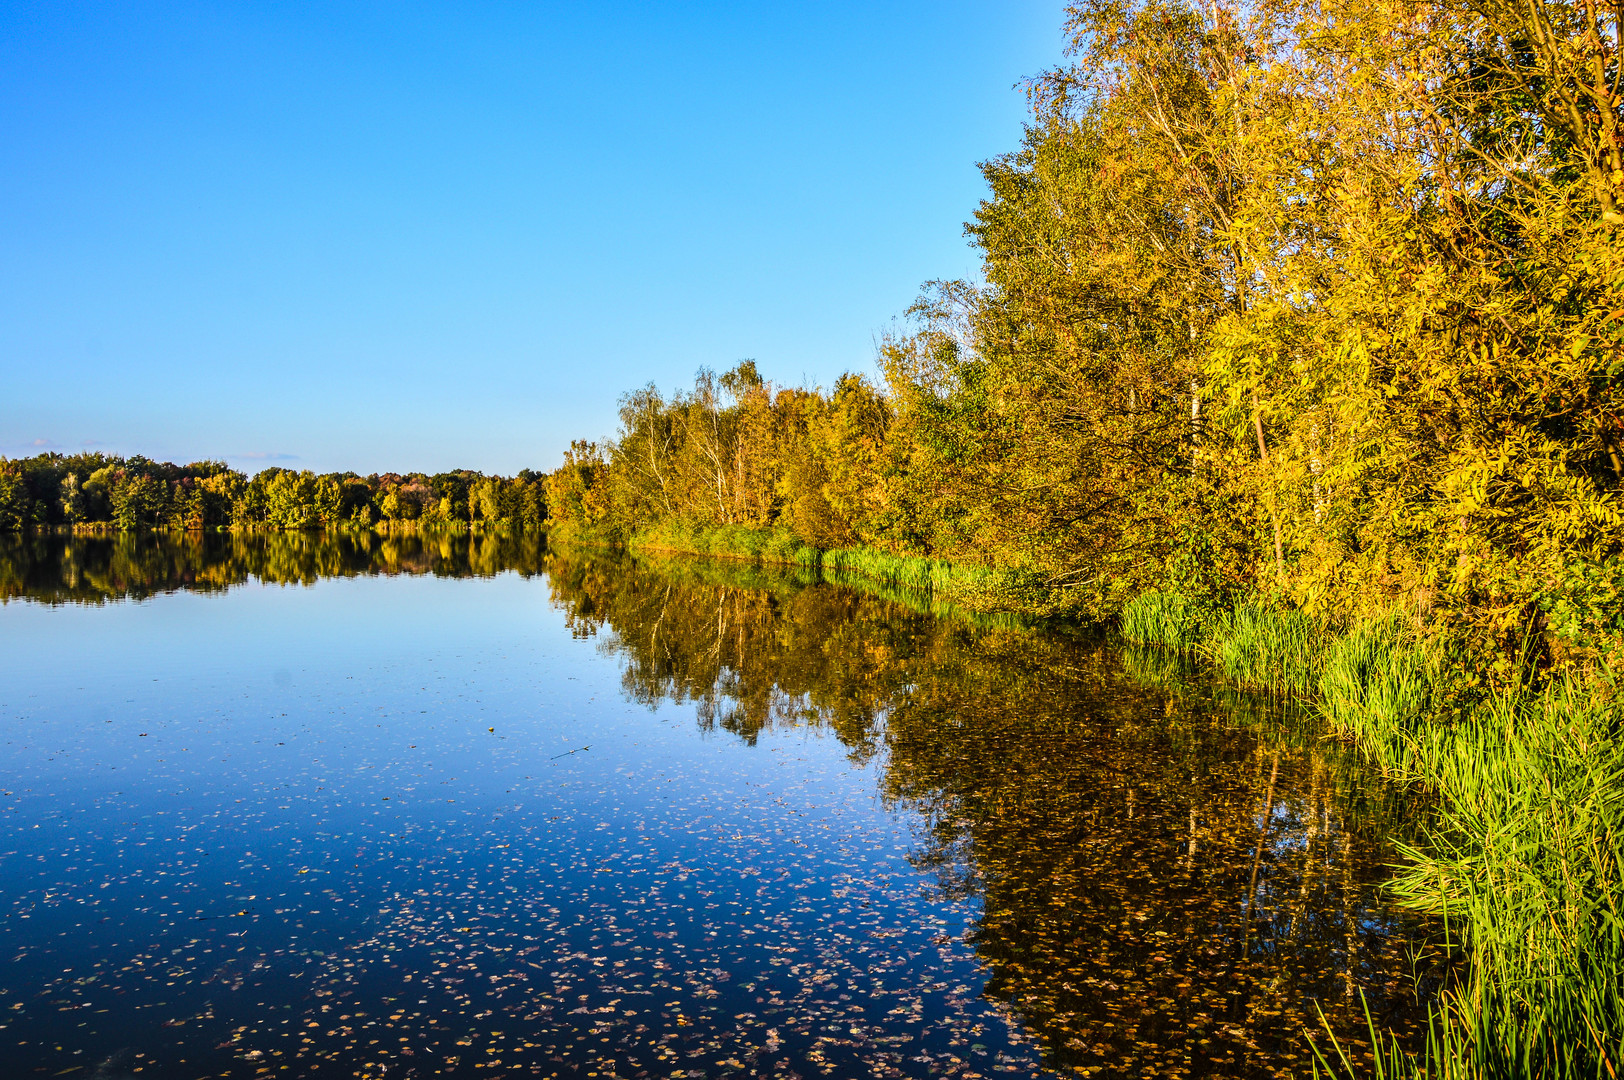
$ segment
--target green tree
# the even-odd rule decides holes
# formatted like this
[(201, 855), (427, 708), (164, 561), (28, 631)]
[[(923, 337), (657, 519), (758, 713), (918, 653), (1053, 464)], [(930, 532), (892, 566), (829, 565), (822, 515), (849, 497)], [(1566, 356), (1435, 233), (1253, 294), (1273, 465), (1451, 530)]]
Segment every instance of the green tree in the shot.
[(32, 508), (21, 468), (16, 463), (6, 459), (0, 459), (0, 531), (17, 531), (29, 522)]

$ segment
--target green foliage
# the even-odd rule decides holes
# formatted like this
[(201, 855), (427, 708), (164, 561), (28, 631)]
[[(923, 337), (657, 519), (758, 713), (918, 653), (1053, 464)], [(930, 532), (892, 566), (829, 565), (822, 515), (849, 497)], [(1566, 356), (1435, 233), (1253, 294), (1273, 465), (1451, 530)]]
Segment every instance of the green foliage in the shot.
[(1021, 607), (1019, 585), (1010, 575), (928, 559), (901, 556), (869, 548), (821, 550), (806, 543), (786, 528), (756, 529), (738, 525), (702, 526), (672, 518), (632, 536), (625, 545), (636, 552), (697, 555), (769, 565), (800, 567), (824, 579), (871, 591), (878, 587), (882, 594), (919, 609), (975, 618), (1000, 610), (1007, 613)]
[(1566, 565), (1559, 579), (1539, 595), (1538, 602), (1545, 624), (1543, 646), (1550, 663), (1568, 669), (1581, 668), (1586, 661), (1607, 657), (1615, 671), (1624, 664), (1624, 558), (1615, 557), (1601, 562), (1573, 561)]
[(1019, 595), (1022, 583), (1012, 575), (972, 565), (955, 564), (948, 561), (897, 555), (871, 548), (847, 548), (823, 552), (821, 564), (826, 576), (834, 580), (859, 578), (942, 597), (954, 598), (982, 610), (1020, 608)]
[(1319, 681), (1319, 707), (1333, 729), (1382, 748), (1378, 761), (1384, 770), (1405, 780), (1420, 777), (1425, 766), (1415, 759), (1429, 726), (1434, 723), (1444, 666), (1438, 645), (1421, 640), (1411, 621), (1398, 615), (1363, 622), (1329, 645)]
[(1395, 890), (1411, 904), (1449, 919), (1473, 951), (1472, 976), (1455, 997), (1457, 1039), (1450, 1052), (1477, 1075), (1507, 1075), (1536, 1061), (1543, 1076), (1597, 1076), (1624, 1059), (1624, 710), (1617, 698), (1564, 679), (1538, 695), (1498, 695), (1453, 732), (1454, 738), (1425, 778), (1440, 792), (1442, 823), (1425, 848), (1407, 851), (1412, 864), (1400, 877)]
[[(1413, 615), (1391, 614), (1358, 622), (1339, 636), (1302, 616), (1252, 602), (1214, 619), (1200, 647), (1231, 680), (1311, 696), (1334, 733), (1356, 744), (1386, 776), (1430, 794), (1438, 811), (1416, 840), (1398, 846), (1405, 860), (1391, 889), (1406, 905), (1441, 918), (1451, 941), (1472, 958), (1461, 979), (1450, 984), (1420, 1050), (1412, 1053), (1371, 1024), (1375, 1075), (1385, 1077), (1604, 1077), (1624, 1053), (1624, 704), (1606, 667), (1581, 676), (1570, 667), (1534, 683), (1487, 695), (1464, 693), (1463, 655), (1424, 633)], [(1171, 650), (1144, 649), (1124, 656), (1125, 667), (1146, 685), (1174, 687), (1187, 676), (1187, 663)], [(1135, 633), (1147, 639), (1186, 611), (1177, 598), (1149, 594), (1128, 607)], [(1316, 1074), (1362, 1076), (1372, 1063), (1356, 1065), (1341, 1035), (1317, 1051)]]
[(780, 565), (797, 565), (816, 569), (819, 565), (821, 553), (815, 548), (805, 544), (787, 530), (756, 529), (745, 526), (700, 527), (681, 520), (667, 520), (636, 535), (627, 544), (634, 550), (695, 554)]
[(621, 521), (609, 518), (608, 465), (600, 446), (577, 439), (566, 453), (563, 465), (545, 478), (546, 498), (550, 518), (565, 530), (583, 530), (615, 536), (619, 534)]
[(31, 518), (32, 503), (28, 494), (28, 489), (20, 466), (12, 462), (0, 460), (0, 531), (16, 531), (28, 524)]

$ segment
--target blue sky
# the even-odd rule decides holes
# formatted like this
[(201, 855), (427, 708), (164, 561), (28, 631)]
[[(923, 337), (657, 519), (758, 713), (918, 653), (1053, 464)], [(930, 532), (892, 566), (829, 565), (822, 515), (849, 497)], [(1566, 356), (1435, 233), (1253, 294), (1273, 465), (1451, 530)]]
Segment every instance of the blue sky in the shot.
[(778, 383), (829, 385), (842, 370), (872, 370), (873, 339), (930, 278), (973, 276), (978, 263), (961, 230), (984, 191), (975, 162), (1016, 147), (1025, 110), (1018, 82), (1060, 60), (1062, 4), (1030, 1), (773, 4), (234, 4), (3, 4), (0, 23), (0, 455), (90, 447), (181, 461), (219, 457), (248, 470), (270, 463), (327, 471), (553, 468), (571, 438), (612, 434), (618, 395), (652, 380), (666, 390), (749, 357)]

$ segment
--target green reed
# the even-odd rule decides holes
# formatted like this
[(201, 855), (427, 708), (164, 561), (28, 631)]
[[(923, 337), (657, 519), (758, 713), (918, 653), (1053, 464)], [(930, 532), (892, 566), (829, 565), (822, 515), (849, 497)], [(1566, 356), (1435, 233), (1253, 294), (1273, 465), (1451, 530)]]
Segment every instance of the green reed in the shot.
[(1125, 605), (1119, 620), (1119, 632), (1130, 643), (1158, 645), (1206, 656), (1232, 681), (1259, 688), (1288, 690), (1305, 697), (1314, 691), (1328, 638), (1324, 628), (1300, 612), (1280, 609), (1261, 599), (1243, 601), (1228, 611), (1215, 611), (1178, 592), (1149, 591)]
[(759, 529), (735, 525), (713, 526), (697, 526), (671, 518), (637, 535), (627, 545), (634, 550), (666, 551), (785, 565), (818, 566), (820, 553), (817, 548), (807, 545), (786, 530)]
[[(1320, 709), (1335, 731), (1357, 743), (1386, 775), (1434, 793), (1438, 818), (1418, 845), (1397, 845), (1406, 860), (1390, 887), (1403, 904), (1441, 916), (1451, 942), (1469, 951), (1467, 977), (1446, 992), (1423, 1050), (1413, 1057), (1386, 1045), (1378, 1076), (1616, 1078), (1624, 1063), (1624, 709), (1612, 674), (1604, 670), (1586, 680), (1567, 675), (1538, 690), (1505, 691), (1445, 719), (1438, 701), (1446, 669), (1439, 651), (1421, 640), (1404, 618), (1391, 618), (1360, 625), (1331, 645), (1322, 669)], [(1338, 1048), (1336, 1063), (1322, 1057), (1318, 1065), (1331, 1072), (1350, 1072)]]
[(940, 560), (896, 555), (870, 548), (845, 548), (824, 551), (821, 563), (826, 574), (857, 575), (876, 581), (944, 596), (973, 597), (996, 591), (1005, 585), (1005, 576), (983, 568), (959, 565)]
[[(1415, 842), (1395, 844), (1405, 861), (1388, 887), (1401, 904), (1441, 917), (1449, 945), (1464, 949), (1470, 961), (1462, 978), (1442, 995), (1423, 1046), (1413, 1054), (1371, 1027), (1375, 1061), (1360, 1067), (1336, 1040), (1316, 1049), (1315, 1075), (1451, 1078), (1483, 1077), (1620, 1078), (1624, 1068), (1624, 704), (1611, 671), (1603, 670), (1464, 704), (1449, 692), (1458, 664), (1402, 614), (1361, 622), (1340, 635), (1300, 614), (1254, 601), (1208, 616), (1177, 593), (1147, 593), (1129, 604), (1120, 618), (1123, 638), (1208, 657), (1230, 680), (1311, 700), (1335, 734), (1353, 743), (1388, 779), (1431, 794), (1437, 815)], [(1132, 667), (1152, 682), (1166, 681), (1168, 673), (1136, 654)]]
[(1158, 645), (1182, 651), (1194, 650), (1203, 642), (1206, 628), (1206, 611), (1182, 593), (1150, 591), (1135, 598), (1126, 605), (1120, 617), (1120, 631), (1125, 639), (1136, 644)]
[(1454, 942), (1470, 950), (1468, 978), (1448, 992), (1426, 1050), (1395, 1075), (1499, 1077), (1614, 1077), (1624, 1065), (1624, 864), (1624, 712), (1609, 675), (1597, 684), (1565, 678), (1537, 693), (1508, 693), (1490, 699), (1450, 725), (1417, 713), (1395, 724), (1391, 715), (1342, 711), (1343, 726), (1388, 771), (1405, 776), (1437, 793), (1439, 818), (1421, 846), (1399, 845), (1407, 863), (1391, 886), (1404, 904), (1442, 916)]
[(1301, 612), (1273, 608), (1260, 601), (1250, 601), (1213, 617), (1201, 647), (1228, 679), (1253, 686), (1284, 689), (1302, 696), (1314, 691), (1328, 638), (1325, 628)]
[(939, 560), (899, 555), (864, 547), (823, 550), (807, 545), (787, 530), (750, 528), (742, 526), (698, 526), (670, 519), (633, 537), (626, 546), (635, 551), (680, 553), (818, 569), (829, 580), (852, 585), (861, 582), (923, 594), (936, 602), (951, 599), (963, 608), (984, 612), (1017, 609), (1015, 579), (1006, 573)]
[(1435, 768), (1448, 726), (1433, 721), (1438, 710), (1439, 685), (1443, 676), (1443, 658), (1440, 649), (1421, 640), (1412, 625), (1400, 615), (1361, 623), (1329, 644), (1320, 667), (1318, 707), (1334, 731), (1363, 744), (1381, 770), (1396, 781), (1426, 783)]

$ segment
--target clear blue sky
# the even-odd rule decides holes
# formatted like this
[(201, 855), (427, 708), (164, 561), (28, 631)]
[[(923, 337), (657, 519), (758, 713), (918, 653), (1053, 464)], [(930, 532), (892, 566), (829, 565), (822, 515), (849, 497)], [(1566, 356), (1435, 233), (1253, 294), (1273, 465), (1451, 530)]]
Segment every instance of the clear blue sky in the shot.
[(872, 370), (873, 339), (930, 278), (973, 276), (978, 263), (961, 230), (984, 191), (975, 162), (1016, 147), (1025, 113), (1018, 81), (1060, 60), (1062, 4), (1056, 0), (708, 4), (538, 3), (165, 3), (4, 3), (0, 19), (0, 455), (90, 447), (182, 461), (219, 457), (248, 470), (270, 463), (328, 471), (552, 468), (571, 438), (612, 434), (618, 395), (652, 380), (667, 390), (750, 357), (776, 382), (828, 385), (844, 370)]

